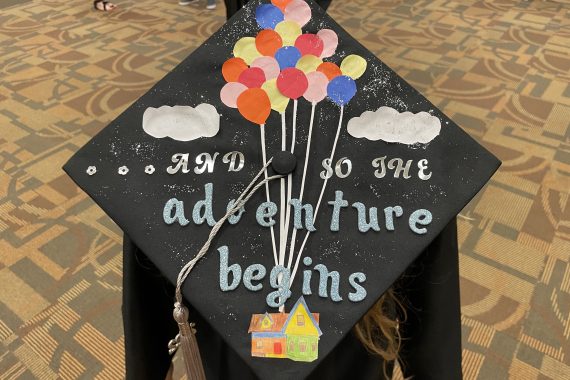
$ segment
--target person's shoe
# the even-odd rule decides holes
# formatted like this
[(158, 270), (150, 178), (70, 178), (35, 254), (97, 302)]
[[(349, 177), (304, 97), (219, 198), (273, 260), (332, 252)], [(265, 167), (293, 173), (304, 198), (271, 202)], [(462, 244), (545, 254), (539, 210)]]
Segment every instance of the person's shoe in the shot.
[(111, 11), (116, 8), (116, 5), (113, 3), (107, 1), (99, 0), (95, 0), (93, 4), (95, 9), (95, 10), (102, 11), (106, 12)]
[(216, 4), (210, 4), (212, 5), (208, 5), (207, 4), (206, 9), (211, 10), (217, 9), (216, 8)]
[(178, 4), (184, 6), (189, 5), (197, 1), (198, 0), (179, 0)]

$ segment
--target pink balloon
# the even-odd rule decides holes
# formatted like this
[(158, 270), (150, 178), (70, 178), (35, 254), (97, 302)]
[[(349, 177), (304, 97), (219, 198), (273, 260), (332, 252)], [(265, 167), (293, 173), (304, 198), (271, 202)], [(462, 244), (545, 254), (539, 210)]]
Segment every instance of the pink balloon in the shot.
[(300, 70), (295, 68), (287, 68), (282, 70), (277, 79), (276, 84), (281, 94), (291, 99), (297, 99), (302, 96), (305, 92), (308, 86), (307, 78), (304, 73)]
[(303, 95), (305, 99), (312, 103), (318, 103), (326, 97), (327, 93), (327, 88), (329, 81), (327, 77), (324, 73), (317, 71), (306, 74), (308, 85), (307, 89)]
[(266, 80), (274, 79), (278, 76), (280, 72), (280, 68), (278, 63), (276, 59), (272, 57), (267, 56), (263, 56), (257, 58), (252, 62), (251, 67), (256, 67), (262, 69), (265, 75)]
[(237, 99), (241, 93), (247, 90), (247, 86), (241, 83), (237, 82), (227, 82), (222, 88), (220, 92), (220, 98), (222, 102), (227, 106), (233, 108), (237, 108)]
[(308, 34), (303, 34), (298, 37), (295, 42), (295, 46), (300, 52), (303, 56), (309, 54), (319, 57), (322, 53), (324, 46), (322, 39), (318, 35), (307, 33)]
[(302, 27), (311, 19), (311, 10), (309, 5), (305, 1), (301, 0), (293, 0), (285, 7), (284, 16), (284, 21), (294, 21)]
[(319, 36), (323, 42), (324, 48), (319, 58), (326, 58), (334, 55), (338, 46), (338, 37), (336, 33), (332, 30), (328, 29), (323, 29), (317, 32), (317, 36)]

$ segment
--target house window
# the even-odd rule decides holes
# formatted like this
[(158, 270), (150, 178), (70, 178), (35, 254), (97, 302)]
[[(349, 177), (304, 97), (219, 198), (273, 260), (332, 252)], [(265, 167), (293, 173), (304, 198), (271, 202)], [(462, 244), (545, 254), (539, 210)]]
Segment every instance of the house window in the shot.
[(304, 316), (300, 314), (298, 314), (297, 317), (297, 326), (303, 326), (305, 325)]
[(289, 345), (289, 351), (292, 351), (290, 352), (294, 351), (294, 343), (291, 341)]
[(316, 352), (317, 351), (317, 347), (316, 343), (312, 343), (312, 352)]
[(300, 342), (299, 347), (300, 352), (306, 352), (306, 342)]
[(256, 342), (256, 346), (258, 349), (263, 347), (263, 341), (261, 340), (257, 340)]

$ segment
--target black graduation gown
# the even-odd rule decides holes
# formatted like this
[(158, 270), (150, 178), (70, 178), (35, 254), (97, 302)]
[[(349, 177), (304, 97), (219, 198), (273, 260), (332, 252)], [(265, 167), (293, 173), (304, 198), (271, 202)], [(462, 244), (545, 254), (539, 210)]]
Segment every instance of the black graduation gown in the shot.
[[(461, 380), (461, 334), (457, 235), (456, 222), (454, 218), (402, 276), (397, 288), (400, 297), (407, 309), (407, 321), (401, 325), (402, 334), (405, 338), (401, 352), (405, 376), (412, 376), (416, 379)], [(124, 279), (123, 308), (126, 360), (126, 378), (130, 380), (164, 379), (170, 365), (167, 344), (178, 332), (177, 326), (172, 317), (174, 294), (173, 286), (164, 278), (126, 234), (124, 240)], [(309, 377), (309, 379), (383, 379), (383, 363), (379, 358), (368, 353), (353, 334), (348, 335), (338, 344)], [(207, 378), (214, 380), (245, 380), (257, 378), (245, 363), (201, 317), (195, 313), (190, 315), (190, 320), (196, 323), (198, 340)]]

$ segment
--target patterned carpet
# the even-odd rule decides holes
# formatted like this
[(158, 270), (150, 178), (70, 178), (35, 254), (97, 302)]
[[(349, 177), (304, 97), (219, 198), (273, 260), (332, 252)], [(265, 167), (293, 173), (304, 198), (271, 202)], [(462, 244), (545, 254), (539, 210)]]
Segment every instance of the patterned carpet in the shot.
[[(75, 187), (59, 168), (70, 156), (220, 26), (224, 19), (223, 5), (213, 12), (204, 10), (205, 3), (182, 8), (173, 0), (165, 2), (117, 0), (120, 8), (111, 14), (94, 13), (88, 0), (0, 1), (0, 379), (120, 379), (124, 371), (121, 317), (121, 233), (93, 202)], [(570, 3), (544, 1), (357, 1), (335, 1), (329, 12), (356, 37), (503, 161), (503, 166), (490, 183), (463, 212), (459, 220), (464, 352), (463, 366), (466, 379), (569, 379), (570, 371)]]

